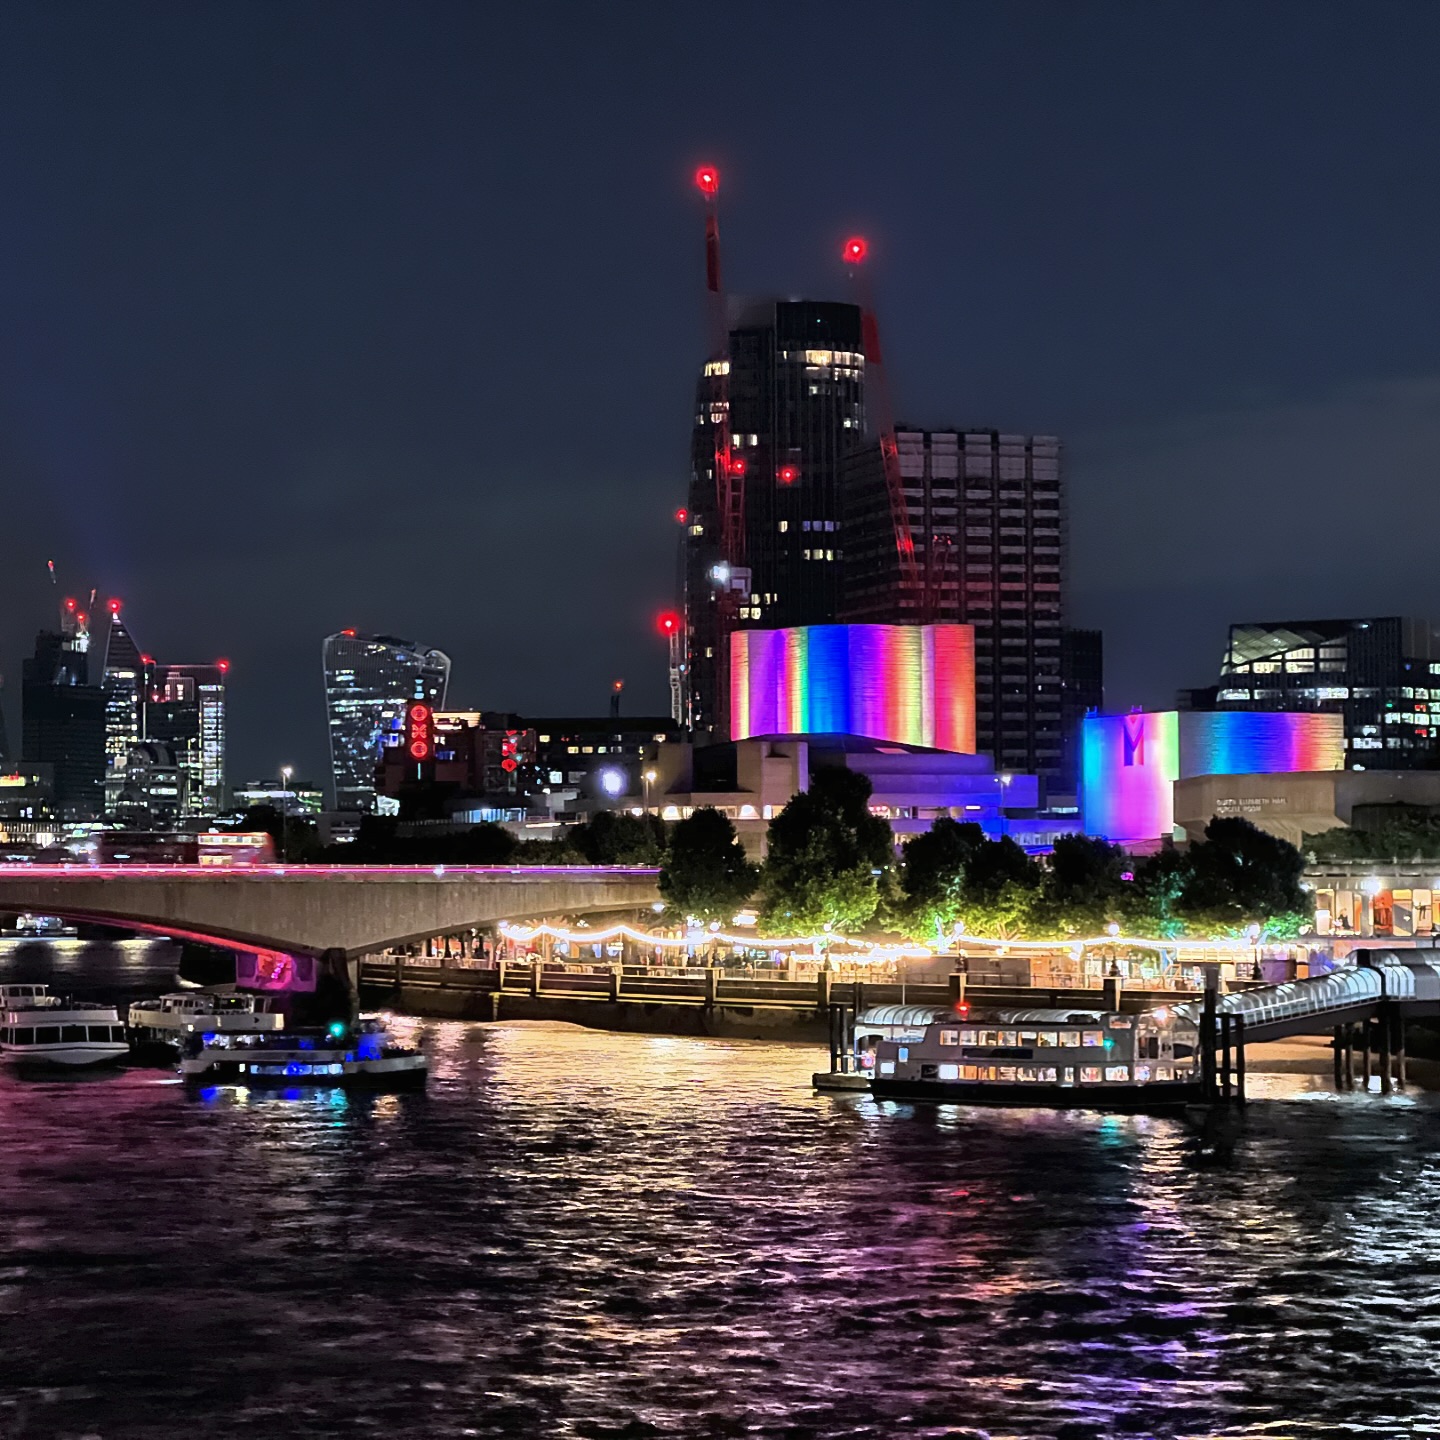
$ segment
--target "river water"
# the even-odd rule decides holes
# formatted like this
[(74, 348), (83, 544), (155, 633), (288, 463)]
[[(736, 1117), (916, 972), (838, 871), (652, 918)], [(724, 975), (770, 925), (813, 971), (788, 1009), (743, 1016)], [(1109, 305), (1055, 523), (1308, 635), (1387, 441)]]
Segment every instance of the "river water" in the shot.
[[(0, 1075), (0, 1437), (155, 1437), (868, 1437), (1391, 1437), (1440, 1435), (1440, 1117), (1430, 1098), (1328, 1097), (1300, 1078), (1263, 1082), (1227, 1157), (1203, 1164), (1193, 1134), (1174, 1120), (899, 1106), (811, 1094), (814, 1047), (625, 1036), (551, 1026), (402, 1022), (398, 1028), (428, 1048), (436, 1068), (425, 1096), (212, 1093), (192, 1098), (164, 1072), (134, 1069), (98, 1079), (36, 1082)], [(166, 956), (130, 957), (129, 980), (150, 966), (163, 988)]]

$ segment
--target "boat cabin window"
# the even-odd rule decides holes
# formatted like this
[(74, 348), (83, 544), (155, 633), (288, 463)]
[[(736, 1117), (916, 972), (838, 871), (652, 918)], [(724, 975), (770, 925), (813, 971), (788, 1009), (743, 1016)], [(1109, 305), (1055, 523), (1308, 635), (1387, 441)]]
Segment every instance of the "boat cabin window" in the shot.
[(941, 1029), (939, 1033), (939, 1042), (941, 1046), (951, 1047), (960, 1045), (960, 1031), (956, 1029)]
[(34, 1027), (19, 1027), (6, 1032), (16, 1046), (31, 1045), (35, 1043), (34, 1036)]
[(1063, 1047), (1078, 1048), (1081, 1043), (1081, 1035), (1079, 1031), (1071, 1029), (1057, 1031), (1058, 1044)]
[(112, 1043), (124, 1040), (124, 1031), (122, 1026), (98, 1025), (90, 1025), (88, 1029), (88, 1039), (92, 1042), (103, 1042)]
[(1130, 1077), (1130, 1070), (1128, 1065), (1105, 1066), (1105, 1077), (1107, 1081), (1128, 1081)]
[(1098, 1047), (1102, 1045), (1104, 1040), (1103, 1032), (1099, 1030), (1084, 1030), (1082, 1034), (1081, 1044), (1086, 1047)]
[(1158, 1059), (1160, 1054), (1160, 1038), (1158, 1034), (1139, 1037), (1137, 1044), (1137, 1059)]
[(60, 1040), (60, 1028), (55, 1026), (48, 1027), (36, 1027), (34, 1043), (41, 1045), (48, 1044), (57, 1044)]
[(67, 1025), (61, 1028), (61, 1040), (66, 1043), (85, 1042), (87, 1038), (86, 1031), (87, 1027), (83, 1025)]
[(1081, 1066), (1080, 1071), (1080, 1078), (1083, 1083), (1098, 1083), (1102, 1078), (1102, 1068), (1097, 1066)]

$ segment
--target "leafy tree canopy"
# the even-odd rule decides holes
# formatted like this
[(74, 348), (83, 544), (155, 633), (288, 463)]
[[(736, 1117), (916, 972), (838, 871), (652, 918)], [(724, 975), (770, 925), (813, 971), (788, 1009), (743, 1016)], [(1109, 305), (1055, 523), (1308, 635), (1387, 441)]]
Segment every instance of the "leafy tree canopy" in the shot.
[(767, 858), (760, 874), (760, 923), (769, 933), (784, 935), (816, 933), (828, 925), (840, 931), (858, 930), (873, 920), (883, 896), (887, 897), (894, 858), (892, 830), (885, 819), (871, 815), (867, 806), (873, 788), (867, 776), (849, 769), (825, 767), (812, 774), (810, 789), (795, 796), (769, 825)]
[(666, 902), (686, 916), (694, 916), (702, 920), (727, 922), (753, 893), (759, 878), (759, 868), (750, 862), (729, 818), (710, 806), (698, 809), (672, 827), (668, 851), (659, 878), (659, 889)]
[(654, 814), (635, 816), (602, 811), (585, 824), (576, 827), (568, 838), (571, 846), (589, 863), (611, 865), (658, 865), (664, 854), (666, 842), (666, 823)]

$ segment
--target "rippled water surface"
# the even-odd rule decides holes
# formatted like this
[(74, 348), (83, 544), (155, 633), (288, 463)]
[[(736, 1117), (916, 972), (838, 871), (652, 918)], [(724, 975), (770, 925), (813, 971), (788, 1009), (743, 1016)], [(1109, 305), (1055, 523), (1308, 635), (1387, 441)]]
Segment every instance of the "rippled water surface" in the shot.
[(1308, 1094), (1289, 1080), (1283, 1098), (1252, 1106), (1227, 1162), (1198, 1164), (1193, 1134), (1170, 1120), (892, 1106), (809, 1093), (814, 1048), (610, 1035), (563, 1027), (412, 1024), (436, 1065), (427, 1096), (255, 1095), (226, 1091), (194, 1099), (156, 1070), (44, 1084), (0, 1076), (0, 1436), (355, 1436), (796, 1437), (1424, 1436), (1440, 1434), (1440, 1131), (1433, 1102)]

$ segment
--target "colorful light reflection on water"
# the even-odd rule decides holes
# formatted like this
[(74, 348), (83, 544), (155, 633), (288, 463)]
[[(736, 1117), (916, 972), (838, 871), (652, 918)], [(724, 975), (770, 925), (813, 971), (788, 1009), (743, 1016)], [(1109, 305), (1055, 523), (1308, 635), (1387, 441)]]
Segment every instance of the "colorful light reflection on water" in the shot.
[(1316, 1096), (1252, 1108), (1229, 1164), (1199, 1166), (1192, 1134), (1172, 1120), (891, 1106), (809, 1093), (814, 1048), (613, 1035), (546, 1026), (410, 1025), (436, 1063), (428, 1096), (222, 1089), (196, 1097), (155, 1071), (39, 1086), (0, 1076), (0, 1435), (275, 1435), (936, 1437), (1426, 1435), (1440, 1430), (1440, 1132), (1433, 1103)]

